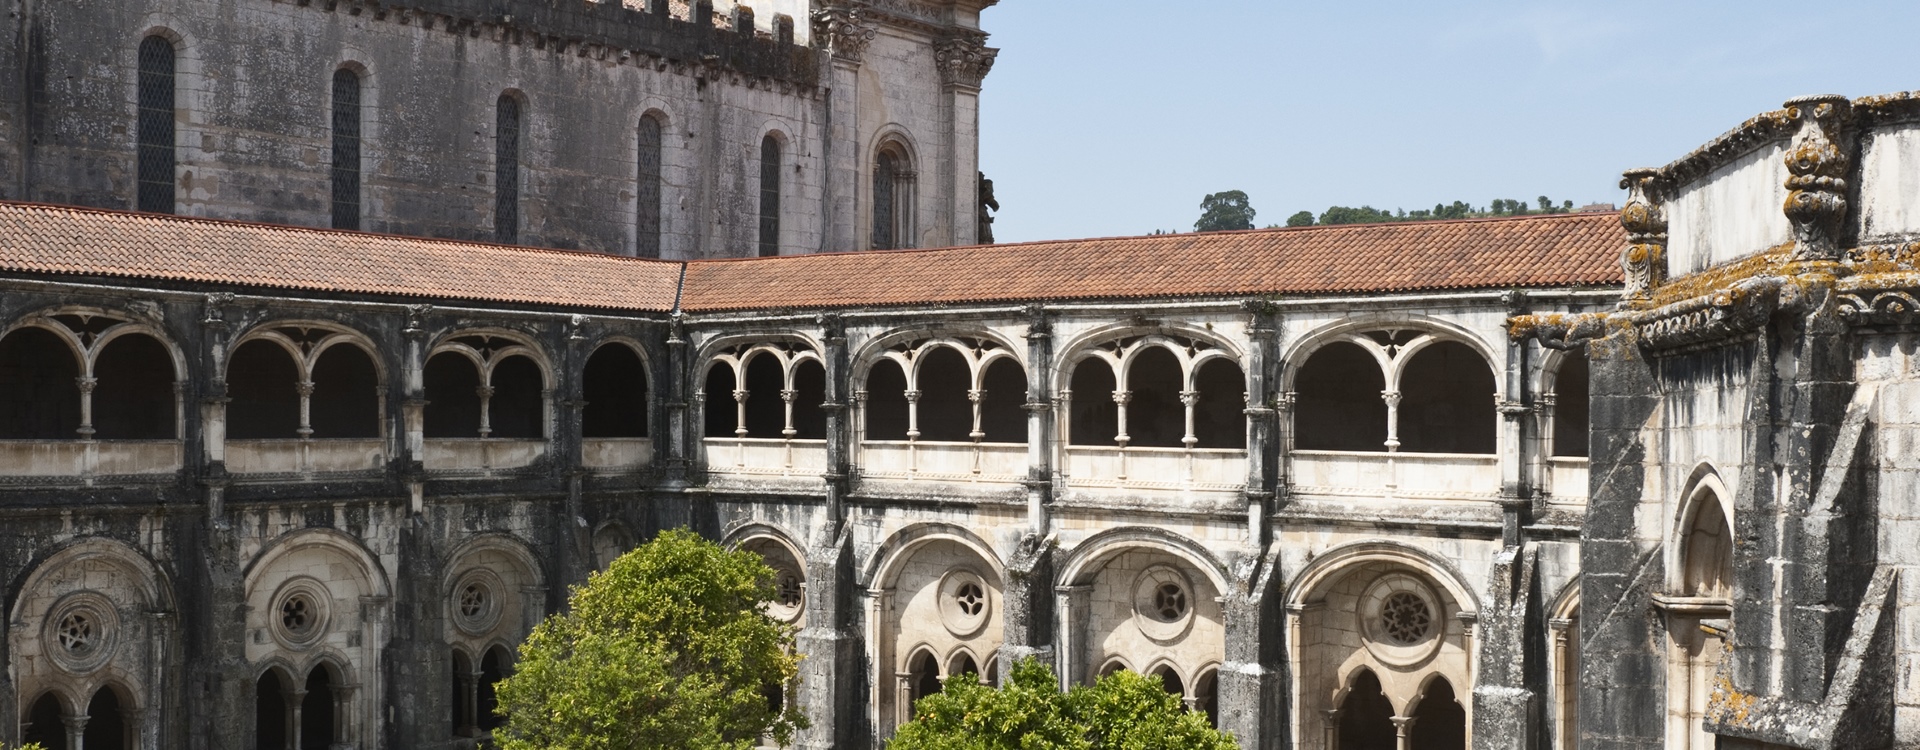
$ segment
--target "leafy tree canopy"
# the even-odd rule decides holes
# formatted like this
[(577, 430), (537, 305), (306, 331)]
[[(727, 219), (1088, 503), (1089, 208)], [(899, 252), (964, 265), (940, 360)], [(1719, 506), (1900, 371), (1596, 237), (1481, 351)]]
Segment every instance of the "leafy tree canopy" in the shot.
[(1235, 750), (1237, 745), (1230, 735), (1211, 728), (1205, 715), (1185, 710), (1179, 697), (1166, 691), (1158, 678), (1122, 671), (1102, 677), (1092, 686), (1077, 686), (1063, 695), (1050, 668), (1029, 657), (1014, 665), (1005, 687), (997, 690), (970, 679), (949, 679), (943, 692), (924, 698), (915, 705), (916, 719), (902, 727), (886, 747), (891, 750)]
[(1286, 226), (1291, 227), (1312, 226), (1315, 222), (1315, 217), (1312, 212), (1303, 210), (1292, 215), (1287, 219)]
[(495, 736), (504, 750), (626, 750), (639, 748), (746, 749), (765, 734), (785, 745), (806, 722), (787, 695), (798, 671), (798, 658), (792, 654), (793, 629), (763, 614), (773, 595), (773, 571), (753, 552), (729, 551), (684, 529), (669, 532), (622, 556), (570, 593), (570, 609), (547, 618), (521, 647), (516, 672), (498, 685), (499, 712), (507, 719)]
[(1528, 202), (1515, 199), (1494, 199), (1487, 207), (1475, 207), (1463, 201), (1455, 201), (1450, 204), (1437, 204), (1431, 209), (1419, 209), (1415, 211), (1378, 209), (1365, 205), (1359, 207), (1331, 206), (1316, 218), (1311, 212), (1301, 211), (1290, 217), (1286, 226), (1339, 225), (1384, 222), (1416, 221), (1572, 213), (1574, 204), (1570, 199), (1556, 205), (1545, 195), (1537, 197), (1538, 208), (1530, 208)]
[(1256, 212), (1249, 204), (1249, 198), (1244, 192), (1236, 190), (1206, 195), (1201, 204), (1203, 215), (1195, 225), (1195, 229), (1202, 232), (1252, 229)]

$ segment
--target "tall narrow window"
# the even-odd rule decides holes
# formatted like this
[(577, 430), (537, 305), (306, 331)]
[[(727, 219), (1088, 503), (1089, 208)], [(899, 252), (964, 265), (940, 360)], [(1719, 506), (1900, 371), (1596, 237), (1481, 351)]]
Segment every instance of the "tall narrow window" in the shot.
[(761, 190), (759, 232), (759, 255), (763, 257), (779, 255), (780, 214), (780, 190), (782, 147), (777, 138), (770, 134), (763, 139), (761, 150)]
[(892, 152), (883, 150), (878, 155), (873, 177), (873, 217), (872, 250), (895, 249), (894, 216), (894, 190), (896, 162)]
[(331, 176), (332, 228), (355, 230), (360, 229), (361, 154), (360, 148), (361, 114), (359, 77), (352, 70), (340, 69), (334, 73), (332, 95), (332, 161)]
[(496, 214), (495, 218), (496, 240), (502, 243), (514, 243), (518, 242), (519, 186), (519, 153), (521, 122), (521, 103), (510, 93), (501, 95), (497, 103), (496, 150)]
[(662, 124), (654, 116), (645, 116), (640, 120), (638, 132), (638, 167), (636, 237), (636, 255), (640, 257), (657, 258), (661, 256), (662, 173)]
[(174, 46), (167, 38), (150, 35), (141, 42), (138, 54), (137, 161), (137, 210), (170, 214), (176, 211), (176, 144), (175, 125), (176, 93), (176, 63)]

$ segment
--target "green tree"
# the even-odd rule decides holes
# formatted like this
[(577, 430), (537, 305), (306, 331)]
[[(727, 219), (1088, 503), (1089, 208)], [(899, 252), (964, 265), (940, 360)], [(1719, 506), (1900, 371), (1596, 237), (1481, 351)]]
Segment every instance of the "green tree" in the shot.
[(1236, 190), (1206, 195), (1201, 204), (1203, 215), (1195, 225), (1195, 229), (1202, 232), (1252, 229), (1256, 211), (1250, 206), (1248, 197), (1244, 192)]
[(668, 532), (623, 556), (570, 592), (570, 609), (547, 618), (521, 646), (516, 672), (498, 685), (499, 712), (507, 719), (495, 736), (504, 750), (624, 750), (630, 748), (745, 749), (767, 734), (783, 745), (806, 723), (787, 695), (798, 670), (792, 627), (770, 619), (763, 610), (773, 598), (773, 571), (754, 553), (727, 550), (684, 529)]
[(1093, 687), (1077, 686), (1068, 693), (1060, 693), (1052, 670), (1031, 657), (1015, 664), (1004, 688), (996, 690), (969, 679), (949, 679), (943, 692), (922, 699), (915, 705), (916, 719), (901, 728), (887, 746), (888, 750), (1236, 750), (1232, 737), (1211, 727), (1205, 715), (1185, 710), (1178, 696), (1168, 693), (1157, 678), (1121, 671), (1102, 677)]
[(1373, 223), (1392, 221), (1396, 218), (1392, 212), (1364, 206), (1358, 207), (1332, 206), (1320, 215), (1319, 223), (1323, 225), (1335, 225)]
[(1302, 210), (1290, 216), (1286, 222), (1286, 226), (1291, 227), (1311, 226), (1315, 224), (1315, 217), (1312, 212)]

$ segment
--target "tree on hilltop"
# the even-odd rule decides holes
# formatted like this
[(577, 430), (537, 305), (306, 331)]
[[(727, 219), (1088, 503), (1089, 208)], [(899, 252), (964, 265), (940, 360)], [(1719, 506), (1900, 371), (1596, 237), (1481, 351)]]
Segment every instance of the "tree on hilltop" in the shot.
[(1254, 228), (1253, 220), (1256, 212), (1250, 205), (1248, 196), (1238, 189), (1206, 195), (1201, 204), (1203, 215), (1195, 225), (1196, 231), (1204, 232), (1215, 231), (1244, 230)]

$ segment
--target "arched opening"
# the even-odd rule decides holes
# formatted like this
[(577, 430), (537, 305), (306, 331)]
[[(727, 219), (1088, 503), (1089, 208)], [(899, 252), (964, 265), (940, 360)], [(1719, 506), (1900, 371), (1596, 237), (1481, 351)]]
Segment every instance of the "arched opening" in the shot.
[(746, 404), (746, 437), (778, 439), (784, 436), (786, 406), (782, 394), (786, 387), (786, 379), (779, 358), (769, 354), (761, 354), (750, 358), (746, 368), (745, 389), (749, 394)]
[(1382, 691), (1381, 683), (1373, 672), (1363, 668), (1355, 678), (1340, 708), (1338, 722), (1338, 750), (1386, 750), (1397, 747), (1397, 732), (1393, 723), (1394, 708)]
[(588, 438), (635, 438), (647, 436), (648, 383), (643, 362), (635, 350), (623, 344), (610, 344), (599, 348), (588, 360), (582, 372), (582, 391), (586, 404), (582, 412), (582, 435)]
[(97, 381), (92, 398), (92, 413), (97, 439), (109, 440), (175, 439), (176, 435), (176, 403), (174, 362), (166, 347), (152, 336), (132, 334), (112, 339), (95, 359), (94, 375)]
[(325, 666), (316, 666), (308, 675), (305, 685), (306, 694), (302, 700), (300, 730), (301, 750), (326, 750), (336, 742), (334, 681)]
[(517, 242), (519, 237), (519, 171), (520, 137), (522, 122), (522, 108), (520, 100), (510, 91), (500, 95), (496, 104), (495, 161), (495, 234), (497, 242), (509, 244)]
[(923, 698), (941, 692), (943, 685), (938, 670), (937, 662), (932, 654), (923, 651), (916, 654), (911, 660), (909, 670), (910, 702), (915, 705)]
[(1148, 346), (1129, 363), (1127, 382), (1128, 402), (1125, 407), (1125, 434), (1129, 436), (1129, 445), (1141, 447), (1185, 447), (1185, 407), (1180, 397), (1183, 386), (1183, 373), (1179, 359), (1170, 351), (1160, 346)]
[(538, 365), (526, 356), (515, 355), (503, 358), (493, 365), (490, 382), (492, 393), (486, 404), (492, 437), (518, 439), (538, 439), (544, 437), (544, 379)]
[(63, 718), (63, 711), (57, 696), (52, 693), (46, 693), (33, 703), (27, 714), (26, 722), (21, 728), (21, 741), (26, 744), (38, 744), (45, 750), (67, 750), (67, 735)]
[(982, 379), (982, 398), (980, 404), (980, 425), (984, 443), (1026, 443), (1028, 439), (1028, 419), (1025, 406), (1027, 401), (1027, 382), (1023, 368), (1011, 358), (1001, 358), (993, 361), (986, 369)]
[(1589, 454), (1589, 362), (1583, 351), (1571, 352), (1563, 359), (1555, 376), (1553, 390), (1555, 398), (1553, 410), (1553, 456), (1586, 458)]
[(1112, 367), (1103, 359), (1091, 357), (1079, 362), (1075, 367), (1070, 382), (1071, 398), (1069, 432), (1069, 445), (1112, 445), (1118, 432), (1117, 406), (1114, 400), (1116, 381)]
[(1179, 676), (1170, 665), (1162, 665), (1151, 674), (1158, 677), (1163, 688), (1173, 695), (1185, 697), (1185, 686)]
[(310, 422), (314, 438), (364, 439), (380, 437), (380, 385), (378, 371), (366, 350), (356, 345), (336, 344), (321, 352), (313, 368), (313, 389), (310, 408)]
[(1717, 497), (1710, 493), (1701, 493), (1684, 545), (1683, 584), (1683, 596), (1727, 599), (1731, 597), (1732, 573), (1732, 548), (1727, 518)]
[(52, 331), (26, 326), (0, 338), (0, 439), (19, 440), (64, 440), (77, 438), (80, 421), (79, 361), (72, 347)]
[(116, 691), (110, 687), (103, 687), (96, 692), (89, 704), (87, 711), (88, 720), (83, 732), (83, 747), (89, 750), (122, 750), (130, 746), (129, 727), (124, 713), (126, 709)]
[(971, 369), (963, 356), (956, 350), (947, 346), (935, 346), (921, 350), (916, 366), (919, 395), (917, 424), (922, 441), (970, 442), (973, 429), (973, 405), (968, 393), (971, 388)]
[(240, 440), (297, 438), (300, 425), (299, 367), (292, 353), (271, 340), (255, 339), (242, 344), (232, 352), (228, 365), (227, 381), (229, 395), (227, 437)]
[(907, 439), (909, 404), (905, 395), (906, 379), (901, 366), (893, 359), (881, 359), (872, 366), (867, 379), (864, 412), (866, 438), (872, 440), (897, 441)]
[(650, 113), (640, 119), (638, 126), (637, 160), (638, 168), (636, 191), (636, 256), (648, 258), (661, 257), (663, 178), (663, 156), (664, 130), (662, 121)]
[(897, 142), (890, 141), (882, 146), (876, 154), (872, 185), (872, 223), (871, 248), (877, 250), (900, 249), (914, 246), (914, 173), (904, 147)]
[(360, 227), (361, 143), (361, 104), (360, 77), (352, 70), (343, 68), (334, 71), (332, 91), (332, 145), (331, 176), (332, 228), (357, 231)]
[(955, 656), (948, 671), (948, 680), (963, 679), (973, 681), (978, 681), (980, 677), (980, 671), (974, 660), (969, 654), (963, 652)]
[(985, 674), (983, 679), (984, 683), (995, 688), (1001, 687), (998, 671), (998, 660), (990, 657), (987, 661)]
[(1379, 362), (1368, 350), (1351, 342), (1334, 342), (1315, 351), (1301, 367), (1294, 381), (1295, 400), (1293, 444), (1297, 449), (1384, 452), (1387, 436), (1387, 407), (1381, 396), (1386, 383)]
[(1105, 663), (1097, 673), (1097, 677), (1105, 677), (1123, 671), (1131, 671), (1124, 662), (1118, 659), (1112, 659)]
[(1466, 719), (1464, 709), (1458, 701), (1450, 684), (1444, 677), (1434, 677), (1423, 693), (1413, 713), (1415, 721), (1410, 733), (1411, 746), (1420, 750), (1466, 750)]
[(1197, 678), (1194, 685), (1194, 709), (1203, 713), (1208, 717), (1209, 724), (1217, 728), (1219, 724), (1218, 718), (1218, 670), (1208, 670)]
[(1197, 440), (1196, 448), (1242, 449), (1246, 448), (1246, 381), (1240, 366), (1229, 359), (1215, 358), (1202, 363), (1195, 376), (1195, 389), (1197, 396), (1193, 409), (1193, 433)]
[(710, 438), (735, 437), (738, 424), (738, 411), (734, 393), (737, 387), (734, 369), (725, 362), (715, 362), (708, 370), (703, 388), (704, 398), (703, 418), (704, 436)]
[(495, 646), (487, 650), (481, 661), (479, 681), (476, 700), (477, 725), (484, 732), (489, 732), (503, 724), (503, 718), (497, 712), (498, 702), (496, 692), (496, 684), (505, 678), (510, 658), (500, 646)]
[(1496, 448), (1496, 413), (1494, 376), (1485, 359), (1474, 349), (1462, 343), (1443, 341), (1418, 350), (1400, 377), (1399, 436), (1401, 452), (1491, 454)]
[(430, 438), (478, 438), (481, 424), (480, 378), (478, 368), (472, 360), (456, 352), (442, 352), (429, 358), (424, 368), (424, 392), (427, 402), (424, 412), (424, 436)]
[(256, 682), (255, 743), (256, 750), (287, 750), (291, 732), (288, 722), (290, 711), (286, 700), (288, 692), (276, 670), (269, 670)]
[(176, 211), (176, 54), (172, 40), (154, 34), (142, 40), (138, 50), (138, 77), (136, 129), (137, 151), (137, 191), (135, 203), (138, 211), (171, 214)]
[(795, 439), (812, 440), (823, 440), (826, 436), (826, 414), (824, 409), (826, 378), (824, 366), (816, 360), (807, 360), (794, 365), (793, 382), (795, 396), (792, 406), (792, 422)]
[(780, 252), (781, 168), (783, 161), (783, 150), (781, 142), (775, 135), (770, 133), (763, 138), (760, 153), (760, 192), (758, 254), (763, 257), (779, 256)]
[(460, 650), (454, 648), (451, 652), (450, 687), (450, 711), (451, 725), (450, 730), (454, 736), (463, 737), (473, 736), (478, 732), (474, 717), (473, 691), (469, 689), (475, 679), (472, 661)]

